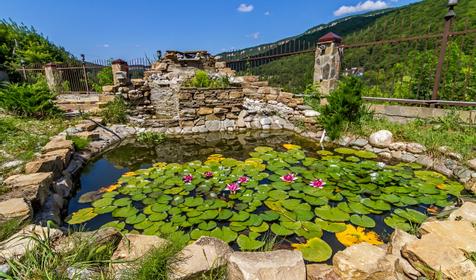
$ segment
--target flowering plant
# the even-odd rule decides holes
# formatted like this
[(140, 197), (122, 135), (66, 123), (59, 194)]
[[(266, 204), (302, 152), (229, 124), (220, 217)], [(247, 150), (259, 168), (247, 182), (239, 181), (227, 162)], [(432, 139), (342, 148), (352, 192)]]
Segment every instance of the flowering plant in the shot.
[(283, 175), (281, 178), (282, 181), (289, 183), (293, 182), (298, 179), (295, 175), (296, 174), (290, 173), (289, 174)]
[(323, 189), (326, 184), (322, 179), (318, 179), (313, 181), (309, 184), (309, 185), (315, 188)]
[(184, 183), (189, 184), (192, 182), (193, 178), (193, 176), (189, 174), (184, 176), (183, 175), (183, 179), (182, 177)]

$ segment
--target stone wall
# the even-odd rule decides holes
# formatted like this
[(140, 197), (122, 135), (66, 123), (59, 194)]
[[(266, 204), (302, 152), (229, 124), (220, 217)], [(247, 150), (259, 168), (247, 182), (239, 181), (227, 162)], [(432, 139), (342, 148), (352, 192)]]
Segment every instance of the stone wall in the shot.
[(208, 121), (212, 121), (237, 120), (243, 105), (243, 92), (241, 88), (216, 89), (182, 88), (178, 94), (180, 127), (190, 127), (204, 125)]
[(404, 123), (416, 119), (433, 119), (443, 117), (450, 113), (454, 113), (458, 115), (463, 122), (470, 124), (476, 124), (476, 110), (451, 110), (438, 108), (420, 107), (411, 106), (393, 105), (371, 104), (370, 109), (378, 116), (383, 117), (393, 122)]

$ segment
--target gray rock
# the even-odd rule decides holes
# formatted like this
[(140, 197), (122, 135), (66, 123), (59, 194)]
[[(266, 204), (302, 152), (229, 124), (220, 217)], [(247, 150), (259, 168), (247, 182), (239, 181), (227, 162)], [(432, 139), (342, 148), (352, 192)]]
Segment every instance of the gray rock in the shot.
[(391, 143), (389, 146), (390, 149), (393, 150), (399, 151), (403, 151), (407, 150), (407, 144), (402, 142), (393, 142), (395, 143)]
[(418, 154), (425, 152), (427, 151), (426, 147), (418, 143), (410, 143), (406, 145), (406, 150), (411, 153)]
[(265, 118), (261, 118), (260, 123), (263, 126), (267, 125), (271, 125), (272, 121), (269, 117), (263, 117)]
[(445, 175), (445, 176), (449, 177), (453, 175), (453, 171), (452, 170), (447, 168), (445, 164), (440, 161), (436, 161), (433, 166), (434, 170)]
[(309, 117), (316, 117), (320, 115), (320, 113), (314, 110), (307, 110), (303, 111), (304, 116)]
[(469, 181), (471, 178), (472, 172), (468, 169), (464, 167), (461, 167), (454, 170), (454, 175), (458, 178), (459, 178), (461, 182), (465, 183)]
[(342, 280), (342, 278), (336, 274), (333, 268), (333, 266), (325, 264), (307, 264), (306, 267), (307, 280)]
[(476, 203), (470, 202), (465, 202), (462, 206), (451, 213), (448, 219), (453, 221), (458, 220), (464, 220), (472, 223), (476, 223)]
[(23, 198), (15, 198), (0, 202), (0, 222), (7, 221), (11, 219), (16, 219), (25, 220), (29, 218), (33, 212), (30, 204), (26, 202)]
[(363, 138), (358, 138), (356, 139), (350, 143), (350, 145), (359, 147), (363, 147), (367, 145), (368, 144), (368, 140)]
[(13, 169), (22, 165), (23, 163), (23, 161), (21, 160), (14, 160), (5, 163), (0, 166), (0, 170), (6, 170)]
[(401, 159), (402, 161), (412, 163), (416, 161), (417, 159), (417, 158), (414, 154), (410, 153), (403, 153)]
[(424, 155), (420, 155), (422, 156), (419, 156), (416, 162), (417, 163), (422, 165), (428, 168), (429, 168), (433, 167), (434, 161), (430, 156)]
[(5, 263), (6, 264), (0, 264), (0, 273), (3, 273), (8, 274), (10, 271), (10, 267), (9, 265)]
[(196, 277), (215, 268), (221, 267), (227, 263), (229, 257), (234, 251), (224, 242), (218, 239), (210, 237), (202, 237), (195, 242), (187, 246), (179, 253), (179, 257), (182, 261), (179, 262), (170, 276), (171, 279), (188, 279), (192, 277)]
[(213, 120), (211, 121), (206, 121), (205, 123), (205, 127), (206, 127), (208, 131), (215, 132), (220, 130), (221, 126), (221, 122), (218, 120)]
[(346, 147), (352, 142), (352, 138), (348, 136), (343, 136), (339, 138), (337, 142), (338, 145)]
[(228, 279), (239, 280), (306, 280), (306, 271), (302, 255), (299, 251), (277, 250), (278, 251), (264, 252), (236, 252), (230, 255), (228, 263)]
[(476, 170), (476, 158), (471, 160), (470, 160), (467, 162), (469, 167), (474, 170)]
[(393, 135), (390, 131), (386, 130), (381, 130), (370, 135), (369, 139), (369, 143), (373, 146), (380, 148), (385, 148), (389, 146), (393, 141)]
[(67, 270), (67, 274), (69, 279), (81, 280), (85, 280), (94, 279), (97, 273), (91, 270), (84, 268), (80, 268), (68, 267)]

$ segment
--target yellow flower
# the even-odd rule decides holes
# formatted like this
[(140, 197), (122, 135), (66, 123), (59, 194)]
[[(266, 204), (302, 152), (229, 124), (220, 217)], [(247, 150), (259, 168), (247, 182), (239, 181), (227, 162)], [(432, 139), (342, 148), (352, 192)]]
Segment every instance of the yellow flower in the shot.
[(166, 166), (168, 164), (164, 162), (157, 162), (159, 163), (155, 163), (153, 166), (157, 168), (162, 168)]
[(378, 235), (378, 234), (372, 231), (365, 231), (365, 229), (361, 227), (355, 227), (348, 223), (346, 230), (342, 232), (336, 233), (336, 237), (338, 241), (347, 247), (360, 243), (364, 242), (375, 245), (379, 245), (383, 244)]
[(131, 177), (137, 175), (137, 173), (135, 172), (128, 172), (124, 174), (123, 173), (123, 177)]
[(283, 147), (288, 150), (294, 150), (301, 149), (301, 146), (292, 144), (283, 144)]
[(207, 159), (207, 161), (214, 161), (219, 162), (225, 159), (223, 156), (224, 155), (218, 154), (214, 154), (210, 155)]
[(101, 188), (100, 192), (104, 193), (107, 192), (112, 192), (118, 189), (116, 188), (119, 188), (119, 184), (114, 184), (112, 185), (108, 186), (110, 187)]

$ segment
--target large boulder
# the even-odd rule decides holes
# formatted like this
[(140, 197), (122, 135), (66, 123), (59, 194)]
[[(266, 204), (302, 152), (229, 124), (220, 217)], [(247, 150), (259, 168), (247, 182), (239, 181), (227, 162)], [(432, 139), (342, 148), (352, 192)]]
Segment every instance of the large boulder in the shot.
[(79, 244), (84, 243), (95, 244), (96, 247), (106, 244), (115, 242), (120, 240), (121, 234), (118, 230), (114, 228), (108, 227), (109, 228), (100, 229), (96, 231), (82, 232), (76, 232), (68, 236), (66, 236), (57, 240), (54, 245), (55, 252), (67, 252), (72, 250)]
[(30, 205), (22, 198), (15, 198), (0, 202), (0, 223), (13, 219), (26, 220), (31, 216), (32, 210)]
[(74, 146), (73, 141), (69, 140), (59, 139), (54, 139), (49, 142), (42, 148), (42, 152), (46, 153), (49, 152), (56, 150), (66, 149), (73, 150), (74, 148)]
[(389, 245), (387, 249), (387, 253), (392, 255), (396, 257), (397, 259), (395, 266), (397, 274), (403, 275), (413, 280), (416, 280), (422, 274), (418, 271), (402, 256), (401, 251), (405, 245), (418, 239), (416, 236), (407, 233), (401, 230), (396, 229), (392, 235), (391, 234)]
[(473, 159), (472, 159), (467, 162), (469, 167), (474, 170), (476, 171), (476, 158), (475, 158)]
[(38, 245), (37, 241), (32, 238), (40, 240), (46, 240), (48, 239), (53, 242), (63, 235), (63, 234), (60, 230), (43, 227), (35, 225), (28, 225), (17, 233), (12, 236), (8, 239), (0, 243), (0, 263), (3, 263), (10, 259), (23, 257), (27, 251), (31, 250)]
[(228, 279), (239, 280), (287, 280), (291, 279), (296, 280), (306, 280), (306, 270), (303, 258), (301, 252), (298, 251), (282, 250), (277, 251), (267, 252), (235, 252), (230, 255), (228, 262)]
[(465, 252), (476, 252), (476, 230), (470, 222), (464, 221), (436, 221), (434, 222), (426, 222), (421, 226), (422, 238), (409, 243), (405, 245), (402, 251), (403, 256), (417, 269), (423, 273), (431, 277), (439, 275), (445, 279), (475, 280), (476, 268), (474, 263), (466, 257)]
[(60, 156), (52, 155), (48, 156), (44, 156), (37, 159), (33, 161), (29, 162), (25, 165), (25, 173), (30, 174), (42, 172), (52, 172), (55, 178), (59, 176), (64, 168), (64, 162)]
[(53, 173), (49, 172), (40, 172), (42, 173), (26, 174), (14, 175), (6, 179), (4, 183), (11, 192), (7, 194), (11, 197), (22, 197), (29, 201), (37, 202), (41, 205), (43, 205), (46, 199), (50, 185), (52, 185)]
[(166, 245), (168, 241), (157, 236), (151, 236), (135, 234), (126, 234), (122, 239), (119, 244), (112, 257), (111, 260), (116, 261), (112, 266), (117, 276), (121, 276), (124, 271), (128, 269), (131, 263), (145, 256), (152, 250), (160, 247)]
[(459, 220), (470, 221), (468, 222), (476, 223), (476, 203), (470, 202), (465, 202), (462, 206), (454, 211), (450, 214), (449, 219), (450, 220), (454, 221)]
[(369, 140), (369, 142), (372, 146), (380, 148), (385, 148), (390, 146), (390, 145), (393, 141), (393, 135), (390, 131), (386, 130), (381, 130), (379, 131), (374, 133), (370, 135)]
[(337, 275), (332, 266), (325, 264), (308, 264), (306, 266), (307, 280), (339, 280), (343, 279), (341, 277)]
[(387, 258), (386, 251), (379, 247), (366, 243), (360, 243), (347, 248), (343, 251), (337, 252), (333, 258), (334, 270), (344, 280), (395, 280), (394, 265), (394, 258)]
[(199, 275), (212, 269), (217, 268), (226, 264), (229, 257), (234, 251), (224, 242), (218, 239), (210, 237), (202, 237), (195, 242), (187, 246), (178, 254), (178, 258), (181, 260), (170, 277), (172, 279), (188, 279)]

